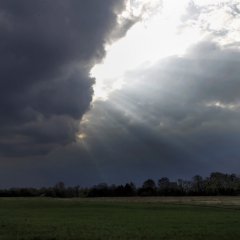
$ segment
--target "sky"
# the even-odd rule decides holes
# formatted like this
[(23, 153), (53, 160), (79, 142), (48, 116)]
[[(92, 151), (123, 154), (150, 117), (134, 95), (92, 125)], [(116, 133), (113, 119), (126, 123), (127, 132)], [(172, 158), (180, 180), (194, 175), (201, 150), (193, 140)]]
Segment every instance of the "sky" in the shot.
[(238, 0), (92, 0), (59, 0), (55, 1), (39, 0), (0, 0), (0, 165), (0, 188), (32, 186), (50, 186), (61, 180), (67, 185), (91, 186), (98, 183), (119, 184), (132, 181), (140, 185), (146, 178), (159, 179), (163, 177), (188, 179), (197, 174), (205, 176), (214, 171), (240, 174), (240, 78), (240, 4)]

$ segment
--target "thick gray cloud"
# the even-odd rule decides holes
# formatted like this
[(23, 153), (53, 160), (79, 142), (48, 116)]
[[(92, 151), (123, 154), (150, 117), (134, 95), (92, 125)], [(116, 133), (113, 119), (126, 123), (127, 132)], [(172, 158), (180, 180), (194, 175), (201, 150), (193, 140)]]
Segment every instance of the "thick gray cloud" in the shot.
[[(1, 170), (13, 174), (1, 174), (1, 182), (7, 186), (36, 185), (50, 185), (62, 179), (68, 185), (79, 184), (83, 186), (89, 186), (100, 182), (117, 183), (133, 181), (140, 185), (143, 180), (150, 177), (156, 179), (167, 176), (173, 179), (182, 178), (189, 178), (196, 174), (206, 175), (213, 171), (231, 172), (240, 173), (239, 163), (240, 153), (239, 149), (240, 135), (239, 119), (240, 115), (240, 99), (239, 94), (240, 84), (239, 77), (240, 73), (239, 66), (240, 52), (236, 49), (224, 49), (211, 42), (204, 42), (191, 48), (186, 55), (181, 57), (173, 56), (162, 60), (153, 66), (129, 73), (125, 77), (125, 84), (122, 89), (112, 93), (107, 101), (101, 101), (95, 102), (93, 108), (85, 116), (80, 131), (87, 136), (76, 143), (56, 149), (45, 157), (27, 158), (11, 158), (11, 161), (1, 161)], [(47, 140), (57, 136), (54, 127), (56, 118), (51, 120), (44, 128), (48, 135)], [(31, 126), (23, 130), (38, 136), (38, 141), (47, 141), (42, 131), (32, 131)], [(70, 132), (70, 129), (61, 133)], [(58, 117), (56, 121), (62, 121)]]
[[(61, 180), (69, 184), (93, 185), (100, 182), (121, 183), (128, 181), (139, 183), (146, 178), (158, 178), (164, 176), (175, 178), (187, 178), (198, 173), (205, 175), (212, 171), (234, 172), (239, 174), (240, 111), (239, 82), (240, 70), (240, 53), (231, 29), (238, 25), (237, 6), (220, 14), (235, 22), (226, 30), (225, 25), (220, 28), (216, 25), (207, 25), (201, 20), (203, 16), (215, 18), (219, 7), (214, 5), (210, 8), (200, 7), (194, 4), (190, 5), (182, 21), (190, 26), (198, 26), (204, 31), (212, 32), (210, 38), (222, 43), (223, 47), (209, 40), (194, 46), (182, 57), (174, 56), (162, 60), (150, 67), (146, 66), (125, 75), (123, 88), (112, 93), (107, 101), (94, 102), (93, 108), (86, 114), (90, 107), (93, 92), (92, 87), (95, 80), (89, 77), (89, 71), (95, 63), (101, 61), (105, 55), (104, 44), (124, 35), (127, 31), (140, 17), (132, 16), (128, 19), (122, 19), (122, 25), (118, 25), (117, 14), (124, 9), (126, 1), (107, 0), (102, 1), (96, 0), (87, 1), (83, 0), (55, 1), (8, 0), (0, 2), (0, 153), (0, 178), (2, 186), (49, 185)], [(76, 136), (80, 130), (82, 134), (76, 143)], [(79, 123), (85, 113), (85, 118), (79, 129)]]
[(125, 8), (125, 1), (108, 0), (104, 1), (92, 0), (88, 1), (80, 0), (37, 1), (27, 0), (2, 0), (0, 4), (0, 120), (0, 155), (7, 155), (20, 156), (47, 153), (58, 145), (66, 144), (75, 140), (75, 135), (78, 130), (79, 120), (89, 107), (93, 93), (92, 86), (95, 80), (89, 77), (89, 71), (94, 64), (102, 59), (105, 55), (104, 44), (108, 42), (112, 31), (116, 27), (122, 32), (121, 26), (117, 26), (117, 14)]

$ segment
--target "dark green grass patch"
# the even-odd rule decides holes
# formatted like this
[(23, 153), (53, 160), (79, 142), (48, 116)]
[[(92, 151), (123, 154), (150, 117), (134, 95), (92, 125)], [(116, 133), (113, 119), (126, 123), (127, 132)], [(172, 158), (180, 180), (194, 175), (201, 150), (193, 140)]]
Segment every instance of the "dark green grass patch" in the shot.
[(122, 202), (86, 201), (75, 199), (48, 199), (44, 198), (28, 199), (0, 199), (0, 240), (16, 239), (21, 240), (76, 240), (80, 239), (99, 240), (101, 239), (106, 240), (125, 239), (138, 240), (145, 239), (192, 240), (205, 239), (209, 240), (218, 239), (240, 240), (240, 210), (222, 207), (206, 206), (196, 206), (164, 203)]

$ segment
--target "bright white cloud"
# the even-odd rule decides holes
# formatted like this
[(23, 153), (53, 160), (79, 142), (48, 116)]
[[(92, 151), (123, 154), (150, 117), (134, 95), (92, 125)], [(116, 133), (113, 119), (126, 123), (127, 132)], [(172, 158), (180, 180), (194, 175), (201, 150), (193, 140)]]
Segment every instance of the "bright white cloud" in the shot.
[(232, 0), (228, 1), (230, 0), (194, 0), (193, 2), (198, 5), (201, 6), (217, 5), (221, 5), (225, 3), (228, 3)]
[(227, 1), (223, 0), (219, 1), (214, 0), (174, 0), (150, 1), (137, 0), (129, 2), (127, 10), (119, 18), (142, 17), (128, 32), (125, 37), (114, 43), (106, 47), (107, 51), (107, 55), (103, 62), (94, 66), (91, 73), (96, 79), (96, 84), (94, 87), (94, 100), (106, 100), (109, 94), (122, 86), (123, 82), (123, 77), (128, 71), (132, 71), (143, 67), (144, 66), (153, 64), (160, 59), (173, 55), (183, 55), (192, 45), (204, 40), (210, 40), (216, 42), (223, 47), (236, 47), (237, 42), (240, 42), (240, 3), (236, 0)]
[(210, 102), (205, 105), (208, 107), (219, 108), (225, 110), (236, 111), (240, 109), (240, 103), (229, 103), (231, 104), (224, 103), (220, 101), (212, 101), (214, 102)]
[(184, 50), (191, 44), (200, 39), (199, 31), (194, 29), (186, 30), (180, 35), (178, 31), (178, 27), (181, 22), (181, 16), (184, 14), (188, 0), (181, 1), (170, 0), (166, 1), (162, 1), (162, 5), (159, 1), (137, 1), (136, 9), (134, 9), (135, 4), (129, 5), (128, 10), (123, 14), (124, 18), (132, 14), (140, 14), (143, 16), (141, 21), (135, 24), (129, 31), (124, 38), (116, 42), (110, 46), (106, 46), (107, 51), (107, 55), (103, 63), (97, 65), (93, 68), (91, 73), (97, 79), (96, 84), (94, 89), (95, 93), (95, 99), (107, 99), (109, 93), (116, 89), (116, 84), (119, 88), (122, 77), (127, 71), (132, 70), (142, 65), (154, 63), (159, 59), (171, 55), (184, 53)]

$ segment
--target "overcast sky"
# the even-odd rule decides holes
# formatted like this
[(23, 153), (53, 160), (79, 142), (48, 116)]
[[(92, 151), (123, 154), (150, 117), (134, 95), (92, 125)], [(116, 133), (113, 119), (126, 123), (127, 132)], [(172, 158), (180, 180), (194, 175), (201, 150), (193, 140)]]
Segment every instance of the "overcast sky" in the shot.
[(165, 176), (175, 179), (180, 178), (187, 179), (197, 174), (205, 176), (213, 171), (219, 171), (240, 174), (240, 67), (240, 3), (236, 0), (215, 1), (209, 0), (154, 0), (150, 1), (136, 0), (59, 0), (55, 1), (9, 0), (0, 0), (0, 7), (0, 162), (0, 188), (16, 186), (47, 186), (63, 180), (67, 185), (89, 186), (102, 182), (118, 184), (133, 181), (138, 184), (147, 178), (158, 179)]

